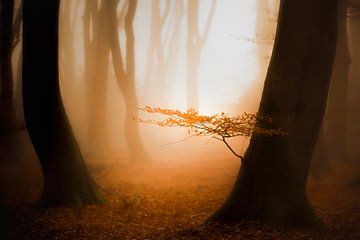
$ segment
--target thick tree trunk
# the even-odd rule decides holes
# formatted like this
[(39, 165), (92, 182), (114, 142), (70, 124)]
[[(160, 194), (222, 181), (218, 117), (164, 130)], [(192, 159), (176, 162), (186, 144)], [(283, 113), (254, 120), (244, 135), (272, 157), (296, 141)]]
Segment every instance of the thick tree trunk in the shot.
[(13, 40), (13, 27), (14, 5), (14, 0), (1, 0), (0, 2), (1, 6), (0, 11), (0, 38), (1, 36), (0, 43), (0, 134), (11, 132), (20, 129), (21, 125), (18, 120), (16, 114), (15, 102), (14, 93), (14, 85), (13, 72), (11, 60), (12, 60)]
[(335, 61), (332, 75), (327, 108), (327, 121), (326, 123), (327, 143), (329, 147), (331, 157), (337, 159), (348, 159), (347, 152), (347, 108), (349, 77), (349, 72), (351, 61), (348, 44), (347, 29), (347, 18), (348, 0), (339, 0), (338, 19), (338, 37)]
[(110, 0), (105, 2), (109, 19), (109, 41), (113, 62), (114, 71), (121, 91), (124, 97), (125, 103), (126, 104), (125, 127), (124, 131), (131, 162), (147, 162), (151, 160), (143, 145), (139, 132), (137, 118), (138, 120), (138, 107), (135, 84), (135, 41), (132, 24), (136, 12), (137, 2), (136, 0), (129, 1), (127, 13), (125, 19), (126, 49), (126, 68), (123, 62), (118, 35), (116, 16), (116, 0)]
[(74, 137), (62, 103), (58, 78), (58, 24), (59, 0), (41, 0), (37, 1), (25, 0), (24, 5), (23, 53), (23, 95), (25, 119), (31, 139), (43, 170), (44, 180), (43, 192), (40, 202), (42, 206), (80, 206), (84, 204), (93, 204), (104, 203), (103, 199), (99, 194), (95, 185), (88, 172), (76, 141)]
[(287, 134), (268, 136), (254, 134), (251, 139), (250, 145), (244, 157), (238, 177), (232, 191), (224, 204), (209, 220), (223, 222), (237, 222), (243, 219), (259, 219), (265, 223), (277, 226), (300, 226), (315, 229), (323, 229), (323, 225), (311, 207), (306, 195), (306, 185), (309, 166), (324, 113), (335, 51), (336, 37), (337, 0), (306, 0), (300, 1), (282, 0), (274, 48), (265, 83), (259, 110), (261, 114), (271, 117), (272, 121), (258, 122), (259, 127), (274, 129), (280, 129)]

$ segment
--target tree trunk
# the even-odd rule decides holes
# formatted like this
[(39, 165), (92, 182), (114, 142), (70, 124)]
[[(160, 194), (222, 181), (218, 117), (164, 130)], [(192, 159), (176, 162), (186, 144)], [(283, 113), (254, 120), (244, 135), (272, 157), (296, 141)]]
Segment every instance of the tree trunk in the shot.
[(42, 0), (36, 1), (24, 0), (24, 9), (23, 48), (23, 95), (25, 120), (28, 128), (29, 134), (40, 162), (42, 168), (44, 179), (43, 191), (40, 202), (41, 206), (80, 206), (84, 204), (95, 204), (104, 203), (103, 198), (99, 195), (98, 191), (87, 170), (78, 145), (73, 135), (70, 124), (66, 115), (61, 98), (58, 75), (58, 26), (59, 0)]
[(179, 54), (180, 50), (181, 32), (181, 25), (184, 13), (184, 1), (174, 1), (174, 11), (172, 15), (172, 27), (169, 40), (168, 51), (165, 68), (165, 75), (167, 79), (166, 84), (166, 88), (167, 93), (165, 97), (167, 105), (171, 105), (173, 100), (172, 97), (174, 89), (173, 85), (174, 85), (172, 80), (176, 77), (178, 69)]
[(107, 119), (107, 108), (106, 104), (109, 67), (109, 56), (110, 52), (109, 47), (106, 43), (108, 42), (108, 28), (106, 12), (103, 8), (97, 9), (97, 1), (87, 1), (85, 6), (84, 25), (85, 66), (85, 80), (87, 84), (88, 128), (88, 141), (87, 152), (90, 156), (98, 158), (103, 158), (109, 155), (110, 152), (107, 132), (108, 128)]
[(349, 77), (349, 72), (351, 61), (348, 44), (347, 31), (347, 18), (348, 0), (339, 0), (338, 19), (338, 37), (335, 61), (332, 75), (327, 108), (327, 120), (326, 124), (327, 142), (329, 146), (331, 157), (338, 159), (347, 159), (347, 108)]
[(311, 207), (306, 195), (306, 187), (307, 177), (310, 161), (324, 114), (336, 44), (337, 0), (308, 0), (298, 1), (282, 0), (274, 48), (265, 83), (259, 110), (260, 114), (270, 117), (272, 121), (258, 121), (258, 126), (267, 129), (280, 129), (287, 133), (269, 136), (254, 134), (251, 139), (249, 147), (244, 157), (237, 180), (229, 196), (224, 204), (209, 220), (221, 222), (237, 222), (243, 219), (259, 219), (265, 223), (281, 227), (286, 226), (299, 226), (321, 230), (324, 226)]
[(211, 9), (206, 22), (205, 29), (203, 33), (200, 32), (199, 27), (199, 0), (188, 0), (187, 19), (187, 84), (187, 108), (198, 108), (199, 103), (198, 82), (198, 74), (200, 63), (201, 53), (204, 46), (206, 42), (216, 8), (216, 0), (212, 1)]
[(125, 20), (126, 48), (126, 69), (123, 61), (118, 36), (119, 36), (117, 28), (116, 13), (116, 0), (110, 0), (105, 2), (109, 19), (109, 43), (112, 56), (115, 75), (119, 86), (124, 98), (126, 106), (125, 127), (125, 136), (130, 157), (130, 162), (147, 162), (151, 160), (143, 145), (139, 132), (137, 118), (138, 120), (138, 107), (135, 84), (135, 41), (132, 24), (136, 12), (137, 2), (136, 0), (132, 0), (128, 2), (128, 8)]
[(160, 0), (152, 0), (151, 13), (151, 21), (150, 19), (151, 26), (150, 41), (148, 49), (148, 56), (145, 74), (145, 90), (146, 95), (155, 105), (159, 105), (164, 103), (166, 92), (165, 64), (164, 47), (164, 42), (162, 38), (164, 27), (165, 22), (168, 15), (169, 10), (169, 2), (166, 3), (166, 7), (164, 15), (161, 14), (161, 7)]
[(0, 40), (0, 134), (3, 134), (17, 130), (21, 127), (16, 115), (15, 103), (14, 94), (14, 84), (12, 64), (13, 36), (13, 27), (14, 5), (14, 0), (1, 0), (0, 2), (1, 6), (0, 11), (0, 33), (1, 31)]
[(200, 57), (200, 41), (201, 41), (198, 27), (199, 9), (199, 4), (198, 0), (188, 0), (187, 19), (187, 29), (188, 33), (187, 38), (187, 108), (198, 108), (198, 72)]

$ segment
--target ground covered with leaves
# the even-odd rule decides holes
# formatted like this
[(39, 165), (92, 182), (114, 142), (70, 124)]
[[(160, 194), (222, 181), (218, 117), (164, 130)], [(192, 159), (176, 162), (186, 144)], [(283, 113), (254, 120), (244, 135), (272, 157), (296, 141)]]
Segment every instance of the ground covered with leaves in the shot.
[(88, 206), (81, 209), (56, 208), (50, 209), (41, 209), (36, 207), (36, 202), (40, 194), (42, 182), (39, 166), (35, 162), (18, 165), (2, 166), (0, 170), (0, 221), (1, 227), (0, 239), (347, 239), (360, 239), (360, 188), (349, 188), (347, 184), (359, 169), (353, 164), (334, 163), (331, 174), (316, 181), (309, 179), (309, 198), (317, 212), (329, 228), (328, 233), (321, 234), (299, 229), (275, 230), (256, 222), (243, 222), (237, 225), (224, 225), (204, 224), (205, 220), (221, 205), (230, 190), (238, 172), (239, 162), (235, 159), (225, 159), (221, 156), (210, 156), (200, 161), (202, 154), (198, 156), (193, 156), (177, 162), (164, 161), (143, 165), (134, 165), (120, 162), (89, 164), (92, 174), (108, 200), (108, 204), (103, 206)]

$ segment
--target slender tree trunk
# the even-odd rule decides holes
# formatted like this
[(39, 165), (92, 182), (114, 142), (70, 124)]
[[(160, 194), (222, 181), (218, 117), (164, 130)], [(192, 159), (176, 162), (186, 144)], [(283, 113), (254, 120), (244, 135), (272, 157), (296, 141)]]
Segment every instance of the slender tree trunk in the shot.
[(198, 72), (200, 57), (200, 48), (199, 43), (200, 39), (200, 35), (198, 27), (199, 9), (199, 0), (188, 0), (187, 19), (187, 27), (188, 31), (187, 42), (187, 108), (198, 108)]
[(212, 1), (210, 12), (208, 16), (205, 28), (203, 35), (199, 29), (199, 0), (188, 0), (187, 19), (187, 29), (188, 33), (187, 38), (187, 108), (198, 108), (199, 103), (198, 90), (199, 89), (198, 82), (198, 74), (200, 63), (201, 53), (204, 46), (206, 42), (216, 8), (216, 0)]
[(109, 41), (113, 62), (114, 71), (121, 91), (124, 97), (126, 106), (125, 127), (125, 136), (130, 157), (130, 162), (148, 162), (150, 159), (143, 145), (140, 135), (137, 122), (138, 116), (138, 105), (136, 93), (135, 82), (135, 39), (132, 26), (137, 6), (137, 0), (130, 0), (128, 3), (128, 8), (125, 20), (126, 48), (126, 68), (123, 61), (118, 36), (119, 36), (117, 28), (116, 13), (116, 0), (110, 0), (103, 3), (107, 5), (107, 14), (109, 18)]
[(1, 0), (0, 2), (1, 6), (0, 11), (0, 30), (1, 34), (0, 45), (0, 134), (11, 132), (17, 130), (21, 127), (17, 118), (16, 113), (14, 94), (14, 85), (13, 72), (11, 60), (12, 60), (13, 40), (13, 27), (14, 5), (14, 0)]
[(148, 49), (148, 56), (145, 74), (146, 79), (145, 82), (146, 95), (157, 105), (161, 104), (164, 100), (163, 95), (166, 91), (161, 91), (159, 95), (159, 87), (165, 88), (165, 64), (164, 47), (162, 38), (164, 27), (165, 22), (168, 15), (169, 9), (169, 1), (167, 1), (167, 7), (163, 16), (161, 13), (161, 9), (160, 0), (152, 0), (151, 15), (150, 26), (151, 24), (151, 32), (150, 41)]
[(174, 1), (174, 12), (172, 16), (172, 26), (170, 40), (169, 38), (168, 52), (166, 60), (165, 70), (166, 84), (165, 88), (167, 92), (165, 98), (169, 105), (172, 101), (171, 97), (173, 92), (171, 83), (172, 83), (171, 79), (175, 78), (178, 68), (178, 59), (180, 47), (181, 33), (181, 25), (184, 14), (184, 1)]
[(351, 61), (348, 44), (347, 31), (347, 18), (348, 0), (339, 0), (338, 25), (338, 29), (339, 35), (337, 45), (336, 54), (332, 76), (327, 109), (327, 120), (326, 124), (327, 140), (332, 157), (338, 159), (347, 159), (347, 108), (349, 77), (349, 70)]
[(277, 226), (300, 226), (315, 229), (322, 230), (324, 226), (311, 207), (306, 195), (306, 185), (309, 166), (324, 113), (335, 51), (336, 39), (337, 0), (306, 0), (300, 1), (282, 0), (274, 48), (265, 83), (259, 110), (260, 114), (270, 117), (273, 121), (258, 122), (258, 126), (268, 129), (280, 129), (287, 133), (269, 136), (254, 134), (251, 139), (249, 147), (244, 157), (238, 177), (232, 191), (224, 204), (209, 220), (223, 222), (237, 222), (243, 219), (259, 219), (265, 223)]
[(59, 0), (39, 0), (35, 2), (30, 0), (24, 0), (24, 9), (23, 48), (23, 95), (25, 119), (30, 136), (42, 168), (44, 179), (43, 191), (40, 202), (42, 206), (80, 206), (84, 204), (93, 204), (104, 203), (103, 199), (99, 194), (96, 187), (89, 174), (77, 143), (73, 135), (70, 124), (66, 115), (61, 98), (58, 75), (58, 24)]

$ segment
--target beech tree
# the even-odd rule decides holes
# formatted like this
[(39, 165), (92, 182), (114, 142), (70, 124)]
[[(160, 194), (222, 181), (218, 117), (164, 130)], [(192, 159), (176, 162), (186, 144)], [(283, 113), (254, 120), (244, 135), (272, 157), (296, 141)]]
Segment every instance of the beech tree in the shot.
[(104, 199), (100, 195), (87, 170), (78, 145), (75, 139), (62, 102), (59, 84), (58, 55), (58, 28), (59, 0), (41, 0), (37, 1), (25, 0), (23, 11), (24, 20), (23, 33), (23, 99), (25, 119), (29, 134), (43, 171), (44, 183), (40, 204), (45, 207), (56, 206), (80, 206), (86, 204), (95, 204), (104, 203)]
[[(161, 11), (161, 7), (160, 0), (151, 0), (151, 17), (150, 24), (151, 28), (150, 39), (147, 56), (147, 63), (145, 73), (145, 79), (146, 90), (145, 94), (148, 95), (152, 99), (157, 97), (153, 84), (156, 83), (156, 86), (161, 86), (165, 89), (164, 93), (166, 93), (166, 85), (165, 73), (166, 69), (165, 65), (166, 59), (164, 45), (164, 41), (163, 37), (165, 28), (165, 24), (169, 16), (171, 4), (171, 1), (166, 1), (165, 9), (163, 13)], [(156, 101), (160, 101), (165, 95), (161, 93), (158, 100)]]
[(88, 147), (87, 152), (92, 156), (103, 157), (109, 154), (109, 144), (107, 130), (108, 130), (107, 117), (107, 91), (110, 62), (110, 51), (108, 43), (109, 32), (109, 26), (106, 9), (105, 9), (103, 1), (100, 2), (100, 7), (98, 8), (98, 0), (90, 0), (85, 2), (83, 35), (84, 39), (85, 67), (85, 80), (87, 88), (87, 102), (88, 124)]
[(125, 62), (123, 59), (119, 39), (116, 8), (118, 4), (118, 1), (114, 0), (101, 1), (104, 5), (108, 18), (109, 30), (108, 34), (109, 34), (108, 42), (113, 62), (113, 67), (118, 84), (124, 98), (126, 107), (125, 122), (124, 131), (131, 162), (145, 162), (150, 161), (150, 157), (146, 151), (141, 139), (138, 127), (138, 122), (134, 119), (138, 119), (138, 103), (135, 84), (135, 37), (133, 29), (133, 23), (136, 12), (137, 4), (137, 0), (128, 0), (126, 6), (126, 12), (124, 21), (124, 25), (126, 40), (126, 49)]
[(212, 0), (211, 4), (210, 11), (207, 18), (205, 27), (203, 32), (200, 31), (199, 26), (199, 0), (188, 0), (187, 3), (187, 104), (188, 108), (198, 108), (198, 71), (200, 63), (201, 54), (202, 50), (205, 45), (210, 29), (215, 12), (216, 8), (216, 0)]
[(263, 135), (254, 133), (251, 138), (249, 146), (243, 159), (239, 174), (231, 192), (223, 205), (210, 217), (208, 221), (223, 222), (238, 222), (244, 219), (259, 219), (265, 223), (280, 226), (300, 226), (319, 230), (325, 227), (314, 211), (307, 198), (306, 191), (307, 176), (310, 162), (325, 110), (333, 60), (335, 54), (337, 27), (337, 0), (307, 0), (299, 1), (281, 0), (280, 10), (274, 48), (265, 82), (259, 110), (260, 114), (271, 117), (272, 122), (257, 121), (257, 125), (265, 129), (281, 129), (287, 133), (283, 135)]

